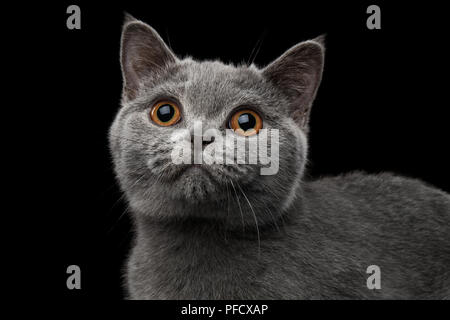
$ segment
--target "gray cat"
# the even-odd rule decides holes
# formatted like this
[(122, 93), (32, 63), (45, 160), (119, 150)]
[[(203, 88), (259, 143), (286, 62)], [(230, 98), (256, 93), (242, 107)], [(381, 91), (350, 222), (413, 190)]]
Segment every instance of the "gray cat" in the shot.
[[(444, 299), (450, 297), (450, 195), (416, 180), (389, 174), (370, 175), (355, 173), (308, 182), (302, 179), (307, 156), (307, 141), (309, 113), (321, 79), (324, 61), (324, 46), (322, 37), (297, 44), (262, 70), (252, 65), (232, 66), (216, 61), (199, 62), (190, 58), (180, 59), (173, 54), (153, 28), (128, 16), (122, 34), (121, 62), (124, 81), (122, 105), (110, 130), (110, 147), (118, 180), (132, 211), (136, 232), (135, 243), (127, 264), (127, 287), (130, 299), (412, 299)], [(229, 127), (237, 124), (245, 133), (259, 124), (265, 128), (279, 130), (279, 171), (273, 175), (260, 175), (261, 164), (227, 164), (177, 165), (172, 162), (171, 152), (180, 139), (191, 144), (192, 135), (173, 138), (175, 131), (183, 128), (193, 133), (195, 121), (202, 121), (204, 129), (214, 128), (223, 133)], [(368, 286), (368, 268), (371, 264), (379, 267), (375, 288)], [(251, 139), (251, 136), (236, 134), (236, 139)], [(217, 142), (204, 140), (202, 148)], [(245, 117), (234, 118), (238, 112)]]

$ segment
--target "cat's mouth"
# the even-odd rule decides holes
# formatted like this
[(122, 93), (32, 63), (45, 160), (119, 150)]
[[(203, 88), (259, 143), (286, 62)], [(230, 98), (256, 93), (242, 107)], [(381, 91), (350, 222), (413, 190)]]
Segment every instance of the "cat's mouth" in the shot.
[(191, 187), (208, 189), (210, 193), (222, 192), (232, 182), (238, 181), (242, 186), (253, 182), (258, 169), (257, 167), (253, 168), (246, 165), (206, 164), (202, 164), (176, 164), (164, 165), (157, 168), (153, 168), (152, 172), (160, 182), (178, 189), (186, 189), (186, 191)]
[(171, 181), (167, 183), (172, 191), (173, 191), (174, 197), (190, 201), (197, 203), (214, 199), (218, 199), (225, 189), (225, 184), (224, 184), (221, 176), (214, 169), (207, 165), (194, 164), (190, 165), (177, 166), (177, 170), (173, 175)]
[(192, 164), (188, 165), (184, 165), (180, 167), (178, 171), (174, 177), (174, 180), (178, 180), (183, 176), (184, 176), (188, 175), (193, 177), (198, 176), (199, 178), (203, 178), (205, 176), (213, 181), (214, 181), (218, 182), (216, 178), (214, 177), (213, 173), (216, 173), (210, 168), (207, 167), (209, 166), (202, 164)]

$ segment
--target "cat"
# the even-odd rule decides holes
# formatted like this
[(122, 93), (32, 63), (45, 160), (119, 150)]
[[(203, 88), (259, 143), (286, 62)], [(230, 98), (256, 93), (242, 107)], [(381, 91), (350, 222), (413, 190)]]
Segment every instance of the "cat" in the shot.
[[(450, 297), (450, 195), (418, 180), (387, 173), (372, 175), (359, 172), (311, 181), (303, 179), (307, 156), (308, 118), (322, 76), (325, 50), (323, 37), (299, 43), (262, 69), (253, 65), (229, 65), (216, 61), (196, 61), (189, 57), (182, 59), (176, 56), (152, 27), (127, 15), (122, 32), (120, 59), (123, 77), (122, 105), (110, 129), (109, 140), (117, 180), (126, 197), (135, 226), (135, 240), (126, 267), (126, 287), (129, 299), (445, 299)], [(238, 118), (238, 126), (253, 129), (259, 120), (266, 129), (279, 129), (279, 171), (274, 175), (260, 175), (261, 164), (206, 164), (178, 165), (173, 163), (170, 154), (178, 142), (191, 143), (192, 136), (174, 135), (181, 128), (192, 134), (196, 120), (224, 134), (230, 121), (242, 107), (249, 108), (245, 118)], [(367, 268), (372, 265), (379, 266), (379, 288), (369, 288)], [(235, 139), (252, 139), (236, 133)], [(206, 141), (205, 146), (212, 145), (217, 141)]]

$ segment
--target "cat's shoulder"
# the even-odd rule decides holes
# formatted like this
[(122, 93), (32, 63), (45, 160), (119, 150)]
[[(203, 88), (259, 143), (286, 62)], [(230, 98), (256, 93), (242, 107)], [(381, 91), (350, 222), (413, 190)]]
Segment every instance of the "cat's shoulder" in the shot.
[(389, 172), (371, 174), (361, 171), (352, 172), (335, 176), (324, 177), (311, 181), (313, 187), (326, 188), (331, 188), (351, 193), (364, 193), (369, 195), (386, 194), (416, 195), (417, 196), (440, 196), (448, 198), (450, 201), (450, 195), (447, 193), (421, 180), (404, 176)]
[[(328, 212), (332, 214), (337, 210), (345, 211), (346, 216), (359, 217), (364, 216), (368, 211), (373, 215), (380, 212), (379, 217), (389, 217), (387, 223), (399, 219), (403, 221), (404, 217), (415, 217), (423, 222), (447, 225), (450, 221), (450, 194), (418, 179), (411, 178), (388, 172), (376, 174), (369, 174), (362, 172), (354, 172), (331, 177), (324, 177), (310, 182), (308, 187), (304, 188), (304, 198), (311, 207), (320, 207), (323, 212)], [(396, 212), (393, 216), (385, 212)]]

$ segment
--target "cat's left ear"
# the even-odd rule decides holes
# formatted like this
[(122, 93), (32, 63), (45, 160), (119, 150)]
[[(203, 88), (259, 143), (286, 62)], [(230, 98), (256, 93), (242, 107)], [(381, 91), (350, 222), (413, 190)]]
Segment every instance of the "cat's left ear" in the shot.
[(291, 117), (306, 131), (311, 107), (321, 80), (324, 62), (324, 35), (314, 39), (299, 43), (287, 51), (281, 56), (262, 70), (263, 76), (270, 81), (289, 97)]

